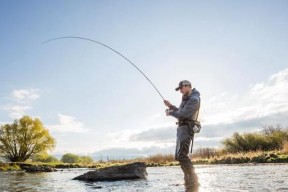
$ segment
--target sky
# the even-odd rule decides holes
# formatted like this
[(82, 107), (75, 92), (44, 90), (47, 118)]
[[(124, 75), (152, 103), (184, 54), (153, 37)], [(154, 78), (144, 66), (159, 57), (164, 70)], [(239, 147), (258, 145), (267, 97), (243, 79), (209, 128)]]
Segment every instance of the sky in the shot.
[(57, 141), (56, 147), (52, 154), (70, 153), (115, 158), (120, 155), (124, 158), (134, 156), (174, 152), (176, 136), (176, 119), (165, 116), (165, 107), (162, 99), (143, 75), (124, 59), (107, 48), (91, 42), (77, 39), (64, 39), (43, 44), (46, 40), (66, 36), (77, 36), (92, 39), (105, 44), (118, 51), (139, 67), (157, 87), (165, 99), (177, 106), (181, 103), (181, 93), (174, 91), (180, 81), (186, 79), (201, 93), (201, 109), (199, 118), (203, 126), (201, 132), (195, 136), (194, 148), (207, 147), (221, 147), (221, 141), (235, 132), (250, 132), (262, 130), (263, 126), (280, 124), (284, 127), (288, 127), (288, 42), (288, 2), (279, 0), (245, 0), (237, 1), (219, 0), (195, 1), (153, 0), (93, 1), (84, 0), (42, 1), (13, 1), (3, 0), (0, 7), (0, 86), (0, 124), (10, 123), (24, 115), (39, 118)]

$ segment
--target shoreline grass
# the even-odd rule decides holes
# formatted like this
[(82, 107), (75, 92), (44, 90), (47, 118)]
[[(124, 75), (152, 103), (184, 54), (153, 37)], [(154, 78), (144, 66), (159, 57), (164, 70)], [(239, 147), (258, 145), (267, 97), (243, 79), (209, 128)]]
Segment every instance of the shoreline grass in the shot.
[(286, 153), (282, 151), (269, 151), (265, 152), (259, 151), (255, 151), (257, 152), (248, 152), (244, 153), (244, 152), (232, 154), (230, 153), (221, 156), (217, 156), (210, 158), (196, 158), (193, 160), (195, 164), (233, 164), (254, 163), (288, 163), (288, 153)]
[[(35, 165), (40, 166), (49, 166), (53, 168), (59, 169), (74, 168), (88, 168), (99, 169), (107, 167), (121, 165), (138, 161), (146, 163), (147, 167), (170, 166), (179, 166), (179, 162), (174, 160), (174, 155), (170, 154), (159, 154), (144, 158), (139, 158), (128, 160), (111, 160), (107, 162), (95, 162), (87, 164), (75, 163), (63, 163), (59, 162), (51, 163), (33, 162), (25, 163), (20, 162), (8, 163), (0, 163), (0, 171), (22, 171), (24, 166), (31, 166)], [(212, 157), (208, 158), (196, 157), (192, 157), (193, 165), (205, 165), (228, 164), (244, 164), (251, 163), (255, 164), (260, 163), (288, 163), (288, 151), (255, 151), (257, 152), (235, 153), (230, 153), (219, 155)]]

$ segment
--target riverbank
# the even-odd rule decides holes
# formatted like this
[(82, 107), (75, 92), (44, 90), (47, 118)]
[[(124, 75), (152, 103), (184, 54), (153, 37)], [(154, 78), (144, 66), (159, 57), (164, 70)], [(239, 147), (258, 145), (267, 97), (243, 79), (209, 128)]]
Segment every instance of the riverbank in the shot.
[[(261, 151), (241, 153), (222, 153), (217, 155), (211, 156), (208, 158), (192, 155), (191, 159), (192, 159), (194, 165), (211, 164), (211, 165), (216, 164), (233, 164), (256, 163), (288, 163), (288, 152), (283, 150), (281, 151)], [(163, 155), (159, 154), (159, 155), (152, 156), (148, 158), (140, 158), (136, 160), (140, 161), (144, 161), (147, 165), (148, 167), (163, 166), (176, 166), (180, 164), (176, 161), (174, 161), (174, 155)]]
[(229, 153), (224, 155), (212, 157), (210, 158), (194, 158), (193, 162), (195, 163), (193, 164), (232, 164), (253, 163), (288, 163), (288, 154), (287, 152), (279, 151), (274, 151), (266, 152), (258, 151), (256, 152), (241, 153), (229, 154)]
[[(18, 162), (14, 163), (0, 163), (0, 171), (24, 171), (26, 167), (35, 166), (50, 167), (54, 169), (58, 169), (77, 168), (87, 168), (96, 169), (118, 165), (121, 165), (137, 161), (146, 163), (147, 167), (170, 166), (179, 166), (178, 162), (174, 160), (174, 155), (162, 155), (160, 154), (158, 155), (151, 156), (147, 158), (139, 158), (131, 160), (125, 160), (102, 162), (96, 162), (88, 164), (74, 163), (68, 164), (70, 163), (22, 163)], [(259, 151), (257, 152), (240, 153), (232, 154), (228, 154), (216, 156), (208, 158), (194, 157), (192, 158), (193, 164), (197, 165), (210, 164), (210, 165), (217, 164), (234, 164), (257, 163), (288, 163), (288, 152), (277, 151), (263, 152)]]
[(37, 167), (41, 168), (42, 167), (48, 169), (46, 168), (51, 168), (59, 170), (77, 168), (84, 168), (97, 169), (114, 166), (126, 164), (130, 162), (130, 161), (124, 162), (108, 162), (98, 163), (96, 162), (88, 164), (74, 163), (44, 163), (38, 162), (28, 163), (16, 162), (4, 163), (0, 163), (0, 171), (23, 171), (27, 170), (27, 167)]
[(52, 163), (29, 163), (15, 162), (11, 163), (13, 162), (9, 163), (0, 163), (0, 171), (24, 171), (28, 168), (27, 167), (37, 166), (38, 167), (47, 167), (56, 169), (73, 168), (85, 168), (87, 167), (79, 164), (72, 164), (58, 163), (60, 164)]

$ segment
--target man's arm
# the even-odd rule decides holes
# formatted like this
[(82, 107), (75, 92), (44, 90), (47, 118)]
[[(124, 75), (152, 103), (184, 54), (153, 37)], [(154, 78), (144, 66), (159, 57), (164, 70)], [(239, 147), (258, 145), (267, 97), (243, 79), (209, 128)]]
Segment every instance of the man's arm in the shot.
[[(183, 108), (176, 110), (171, 111), (169, 114), (170, 115), (178, 119), (181, 118), (179, 119), (191, 118), (198, 109), (199, 107), (199, 98), (195, 97), (190, 97), (188, 101), (186, 103)], [(177, 109), (176, 106), (175, 108)]]
[(168, 100), (164, 100), (164, 104), (170, 109), (168, 110), (174, 110), (172, 111), (177, 110), (178, 110), (178, 108), (171, 104)]

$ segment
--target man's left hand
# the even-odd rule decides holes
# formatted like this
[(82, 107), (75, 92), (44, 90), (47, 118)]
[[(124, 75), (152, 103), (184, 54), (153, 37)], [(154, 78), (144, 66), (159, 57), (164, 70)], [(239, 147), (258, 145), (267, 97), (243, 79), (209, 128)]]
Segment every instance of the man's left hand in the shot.
[(166, 112), (166, 116), (169, 116), (170, 115), (170, 111), (171, 110), (167, 109), (164, 111)]
[(168, 107), (170, 108), (171, 104), (172, 105), (168, 100), (164, 100), (164, 104)]

